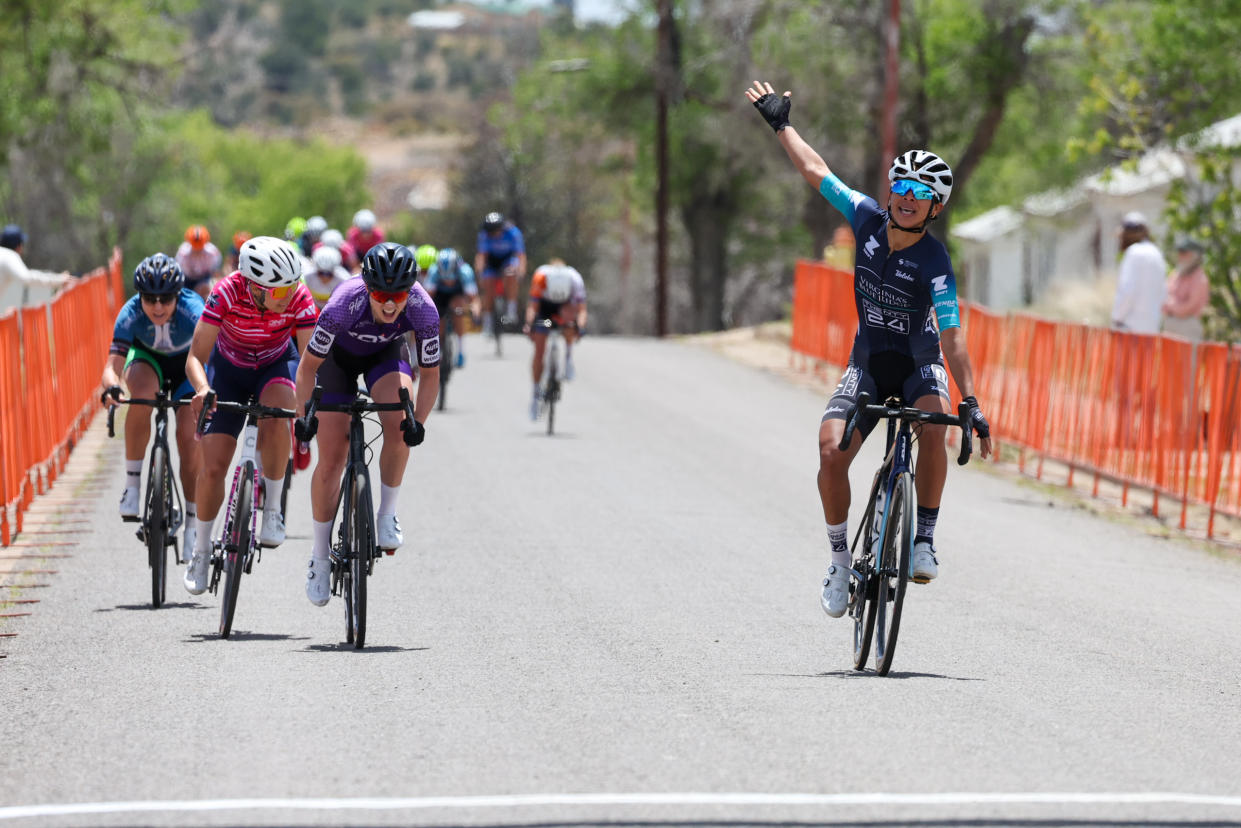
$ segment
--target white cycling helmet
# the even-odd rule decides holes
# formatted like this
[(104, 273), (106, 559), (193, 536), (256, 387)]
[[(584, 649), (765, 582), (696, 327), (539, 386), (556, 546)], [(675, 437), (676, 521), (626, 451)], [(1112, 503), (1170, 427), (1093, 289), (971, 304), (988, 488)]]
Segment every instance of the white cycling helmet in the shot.
[(892, 163), (888, 175), (889, 181), (893, 182), (899, 179), (906, 179), (920, 182), (929, 185), (936, 193), (941, 204), (946, 204), (952, 192), (953, 176), (951, 168), (938, 155), (926, 150), (910, 150), (897, 157)]
[(319, 239), (322, 244), (339, 250), (344, 241), (344, 237), (340, 231), (334, 228), (323, 231)]
[(337, 267), (341, 266), (342, 260), (341, 253), (336, 248), (325, 243), (313, 250), (311, 258), (317, 270), (321, 273), (333, 273)]
[(293, 285), (300, 279), (302, 267), (300, 257), (284, 240), (268, 236), (259, 236), (246, 241), (239, 252), (239, 270), (246, 278), (264, 288), (276, 288)]
[(376, 223), (376, 216), (370, 209), (361, 209), (354, 214), (353, 221), (353, 225), (357, 227), (360, 231), (367, 232), (373, 229)]
[(307, 220), (305, 230), (311, 237), (317, 239), (324, 231), (328, 229), (328, 223), (324, 217), (316, 215)]

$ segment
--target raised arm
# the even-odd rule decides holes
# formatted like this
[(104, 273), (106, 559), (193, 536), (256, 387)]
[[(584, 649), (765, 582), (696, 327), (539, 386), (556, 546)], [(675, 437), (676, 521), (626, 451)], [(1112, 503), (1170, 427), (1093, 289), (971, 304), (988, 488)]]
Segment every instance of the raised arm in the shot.
[(779, 141), (797, 170), (817, 192), (823, 179), (832, 172), (823, 159), (796, 131), (788, 122), (791, 106), (791, 91), (786, 91), (778, 98), (769, 82), (755, 81), (753, 86), (746, 90), (745, 95), (774, 130)]

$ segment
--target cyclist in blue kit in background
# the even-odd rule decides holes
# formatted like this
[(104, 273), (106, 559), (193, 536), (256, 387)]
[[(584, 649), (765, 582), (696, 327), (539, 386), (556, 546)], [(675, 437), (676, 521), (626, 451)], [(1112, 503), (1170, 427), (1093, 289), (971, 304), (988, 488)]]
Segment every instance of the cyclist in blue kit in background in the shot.
[(494, 302), (504, 300), (506, 304), (502, 315), (507, 326), (516, 322), (518, 285), (526, 270), (527, 262), (523, 236), (521, 230), (496, 211), (486, 215), (478, 235), (474, 269), (483, 289), (483, 325), (485, 334), (491, 333), (491, 318)]
[[(929, 150), (911, 150), (895, 158), (888, 172), (891, 186), (886, 209), (871, 198), (846, 186), (790, 125), (791, 92), (778, 97), (769, 83), (756, 81), (745, 93), (774, 131), (798, 172), (850, 221), (856, 240), (854, 285), (859, 324), (846, 370), (828, 403), (820, 425), (818, 486), (826, 522), (831, 559), (821, 598), (823, 610), (831, 617), (843, 616), (849, 600), (849, 557), (847, 519), (851, 496), (848, 469), (865, 438), (878, 422), (874, 417), (859, 417), (858, 432), (844, 452), (838, 448), (850, 408), (865, 391), (877, 402), (895, 393), (914, 408), (951, 414), (945, 361), (965, 400), (985, 458), (991, 451), (989, 426), (975, 398), (972, 366), (961, 330), (953, 270), (945, 246), (926, 232), (928, 224), (940, 214), (951, 195), (953, 180), (950, 167)], [(938, 563), (933, 538), (947, 471), (946, 426), (921, 425), (915, 473), (918, 502), (912, 581), (926, 583), (938, 576)]]

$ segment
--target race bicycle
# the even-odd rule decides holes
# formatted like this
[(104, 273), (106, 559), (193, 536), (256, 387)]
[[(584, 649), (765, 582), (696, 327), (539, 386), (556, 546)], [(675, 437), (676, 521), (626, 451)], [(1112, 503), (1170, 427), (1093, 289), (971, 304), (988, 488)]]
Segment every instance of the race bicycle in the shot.
[(439, 388), (437, 406), (439, 410), (444, 410), (446, 402), (446, 388), (456, 365), (455, 340), (453, 318), (464, 315), (465, 311), (462, 307), (451, 307), (441, 319), (440, 334), (441, 351), (439, 379)]
[(854, 624), (853, 663), (856, 670), (864, 669), (874, 636), (876, 674), (887, 675), (893, 662), (906, 588), (912, 573), (912, 553), (915, 534), (917, 501), (911, 459), (914, 438), (911, 423), (955, 426), (961, 429), (961, 447), (957, 464), (964, 465), (972, 454), (969, 407), (961, 402), (957, 416), (906, 407), (898, 397), (888, 397), (882, 405), (871, 405), (869, 394), (862, 393), (849, 413), (839, 446), (842, 451), (847, 449), (862, 413), (888, 420), (885, 457), (874, 477), (864, 515), (851, 547), (850, 596), (847, 612)]
[(565, 356), (567, 349), (560, 324), (551, 319), (544, 318), (536, 320), (532, 325), (532, 329), (545, 331), (547, 340), (544, 352), (543, 368), (540, 383), (541, 414), (545, 414), (547, 419), (547, 435), (553, 435), (554, 429), (556, 404), (560, 401), (565, 374)]
[[(120, 404), (148, 406), (155, 409), (154, 438), (150, 455), (142, 517), (124, 519), (141, 524), (136, 533), (138, 539), (146, 545), (151, 576), (152, 608), (158, 608), (166, 601), (166, 577), (168, 566), (168, 546), (172, 547), (180, 563), (183, 557), (176, 534), (182, 525), (185, 512), (183, 500), (172, 465), (168, 437), (168, 411), (189, 403), (188, 399), (172, 400), (170, 383), (166, 382), (153, 399), (119, 398), (120, 389), (115, 386), (105, 391), (102, 398), (105, 402), (109, 396)], [(114, 422), (116, 407), (109, 407), (107, 422), (108, 437), (115, 437)], [(191, 550), (183, 550), (187, 556)]]
[[(250, 573), (254, 562), (261, 559), (261, 548), (257, 540), (257, 516), (261, 509), (259, 495), (263, 488), (256, 462), (258, 419), (274, 417), (295, 418), (296, 412), (286, 409), (263, 406), (253, 402), (241, 403), (216, 400), (215, 391), (209, 391), (196, 427), (200, 435), (213, 404), (220, 411), (231, 411), (247, 415), (241, 438), (242, 450), (240, 459), (235, 467), (221, 535), (213, 542), (209, 583), (209, 591), (216, 595), (222, 576), (224, 580), (219, 627), (220, 636), (228, 638), (231, 632), (242, 573)], [(282, 495), (282, 508), (286, 500)]]
[(352, 401), (342, 404), (325, 404), (321, 402), (322, 388), (316, 385), (306, 409), (305, 419), (310, 435), (317, 430), (317, 412), (344, 412), (350, 415), (348, 459), (341, 482), (335, 514), (340, 514), (337, 541), (330, 550), (332, 595), (344, 596), (347, 642), (362, 650), (365, 642), (367, 611), (367, 581), (382, 551), (378, 546), (369, 469), (370, 445), (365, 436), (364, 423), (377, 421), (364, 415), (385, 411), (402, 411), (406, 414), (401, 427), (407, 443), (413, 430), (414, 412), (408, 389), (401, 387), (398, 403), (374, 403), (360, 393)]

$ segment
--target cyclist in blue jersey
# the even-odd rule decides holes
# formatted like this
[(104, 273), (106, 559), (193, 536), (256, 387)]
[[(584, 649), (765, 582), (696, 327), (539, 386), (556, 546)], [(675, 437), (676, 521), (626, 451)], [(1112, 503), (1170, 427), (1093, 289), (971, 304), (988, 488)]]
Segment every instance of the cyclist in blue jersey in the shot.
[(447, 335), (451, 326), (455, 347), (455, 367), (464, 367), (464, 345), (465, 317), (454, 313), (455, 309), (468, 307), (472, 316), (477, 319), (480, 314), (478, 291), (473, 270), (452, 247), (439, 250), (435, 263), (429, 269), (424, 286), (434, 302), (440, 317), (441, 339)]
[[(929, 222), (937, 218), (951, 196), (953, 180), (949, 166), (929, 150), (911, 150), (895, 158), (889, 170), (890, 191), (886, 206), (840, 182), (815, 150), (790, 126), (791, 92), (776, 96), (771, 84), (757, 81), (744, 93), (770, 125), (799, 173), (850, 221), (856, 240), (854, 287), (859, 323), (848, 365), (828, 404), (820, 425), (818, 484), (832, 557), (820, 599), (824, 611), (833, 618), (843, 615), (848, 605), (850, 556), (847, 533), (847, 518), (851, 495), (847, 469), (877, 420), (862, 416), (855, 437), (844, 452), (838, 448), (850, 408), (864, 390), (879, 402), (894, 393), (916, 408), (949, 414), (948, 367), (968, 406), (984, 459), (991, 451), (989, 427), (975, 396), (972, 366), (961, 330), (953, 269), (944, 245), (926, 232)], [(939, 574), (933, 536), (947, 472), (946, 426), (921, 425), (915, 475), (918, 502), (912, 580), (927, 583)]]
[[(105, 403), (114, 407), (120, 395), (122, 377), (131, 397), (152, 400), (166, 379), (171, 384), (174, 399), (192, 395), (192, 388), (185, 374), (185, 363), (196, 324), (205, 306), (197, 292), (185, 287), (185, 276), (177, 261), (161, 252), (140, 261), (134, 273), (134, 289), (138, 292), (123, 305), (115, 321), (113, 338), (102, 374)], [(125, 419), (125, 450), (126, 484), (119, 507), (122, 520), (139, 520), (141, 510), (140, 495), (141, 470), (151, 430), (152, 408), (130, 408)], [(195, 489), (201, 454), (195, 436), (195, 423), (188, 406), (176, 410), (176, 438), (180, 462), (179, 473), (185, 497), (186, 513), (182, 551), (186, 557), (193, 548), (196, 531)]]
[(516, 323), (517, 314), (518, 282), (525, 274), (527, 262), (522, 232), (498, 212), (491, 212), (486, 215), (478, 235), (474, 269), (483, 286), (483, 325), (485, 334), (491, 333), (492, 310), (500, 295), (499, 279), (503, 277), (503, 294), (507, 303), (503, 317), (506, 325)]

